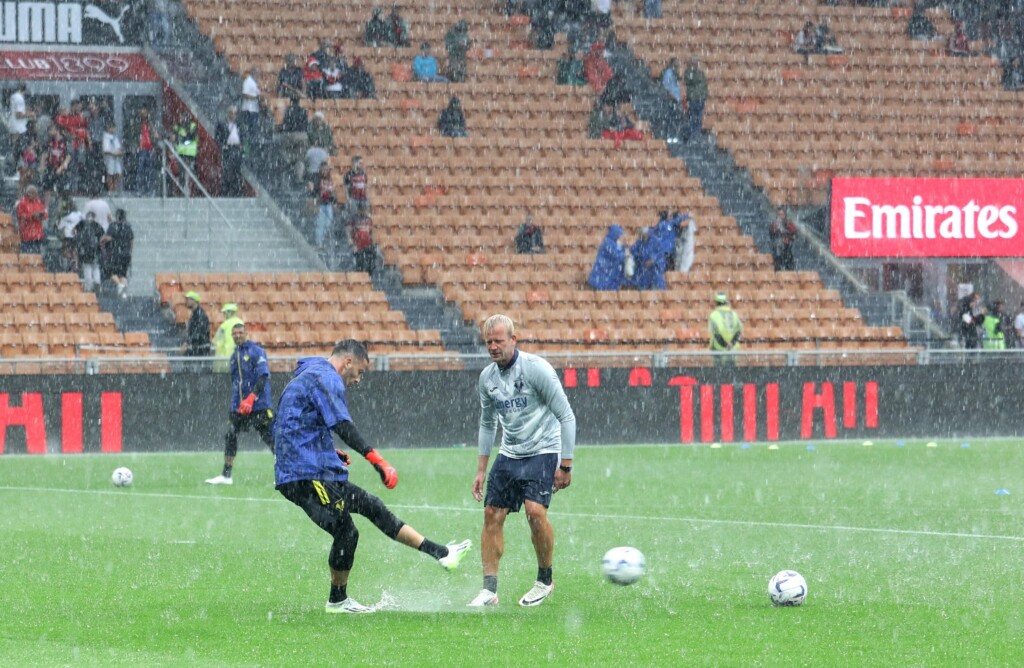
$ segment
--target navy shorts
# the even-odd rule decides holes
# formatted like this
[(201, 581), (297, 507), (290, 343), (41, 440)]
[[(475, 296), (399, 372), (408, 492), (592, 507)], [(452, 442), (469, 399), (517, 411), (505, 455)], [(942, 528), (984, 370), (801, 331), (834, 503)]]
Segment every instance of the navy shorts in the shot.
[(548, 453), (520, 459), (513, 459), (501, 454), (497, 456), (488, 476), (485, 505), (494, 507), (507, 509), (511, 512), (518, 512), (526, 499), (549, 507), (554, 485), (554, 475), (559, 462), (559, 453)]

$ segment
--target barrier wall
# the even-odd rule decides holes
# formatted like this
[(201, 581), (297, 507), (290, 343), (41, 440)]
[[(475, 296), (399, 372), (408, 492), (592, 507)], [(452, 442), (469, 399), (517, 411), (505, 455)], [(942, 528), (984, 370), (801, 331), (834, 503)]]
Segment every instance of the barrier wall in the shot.
[[(581, 444), (740, 442), (758, 440), (921, 437), (1013, 436), (1021, 433), (1019, 370), (1005, 363), (957, 366), (801, 367), (719, 369), (569, 369), (560, 371), (578, 422), (578, 439)], [(231, 389), (226, 375), (200, 374), (146, 375), (0, 376), (0, 453), (33, 453), (198, 450), (221, 451)], [(477, 372), (410, 372), (371, 372), (349, 394), (350, 409), (359, 428), (370, 443), (385, 448), (475, 444), (479, 408), (476, 393)], [(251, 449), (263, 447), (254, 434), (242, 436), (240, 446)], [(280, 374), (271, 380), (276, 394), (285, 380)]]

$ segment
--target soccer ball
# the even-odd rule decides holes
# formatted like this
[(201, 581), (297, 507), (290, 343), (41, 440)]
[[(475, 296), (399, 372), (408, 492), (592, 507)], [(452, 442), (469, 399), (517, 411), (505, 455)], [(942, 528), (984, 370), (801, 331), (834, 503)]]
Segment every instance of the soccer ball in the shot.
[(119, 467), (112, 473), (112, 482), (115, 487), (128, 487), (132, 485), (133, 477), (131, 470), (125, 467)]
[(791, 570), (782, 570), (770, 579), (768, 587), (768, 594), (773, 604), (779, 606), (799, 606), (805, 601), (807, 594), (807, 585), (805, 579), (798, 572)]
[(615, 547), (605, 553), (602, 563), (602, 569), (605, 576), (612, 583), (625, 586), (636, 582), (646, 573), (646, 564), (644, 555), (634, 547)]

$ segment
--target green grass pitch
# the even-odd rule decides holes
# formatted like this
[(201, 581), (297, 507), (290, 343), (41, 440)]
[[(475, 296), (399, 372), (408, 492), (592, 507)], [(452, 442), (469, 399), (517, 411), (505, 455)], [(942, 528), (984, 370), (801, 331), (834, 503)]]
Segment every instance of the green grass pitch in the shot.
[[(361, 540), (348, 592), (363, 604), (391, 603), (375, 615), (326, 615), (328, 536), (273, 490), (270, 454), (240, 452), (233, 488), (209, 488), (202, 480), (219, 472), (220, 453), (188, 454), (4, 457), (0, 469), (0, 664), (14, 666), (533, 666), (1019, 666), (1024, 634), (1024, 513), (1020, 508), (1024, 454), (1019, 443), (1004, 441), (940, 441), (935, 448), (910, 440), (905, 444), (818, 443), (814, 452), (799, 444), (710, 447), (650, 446), (578, 448), (572, 488), (554, 496), (551, 515), (556, 532), (555, 594), (539, 608), (524, 609), (515, 604), (535, 577), (535, 561), (523, 515), (509, 517), (497, 610), (471, 611), (464, 605), (481, 589), (478, 541), (483, 510), (469, 496), (476, 458), (474, 449), (386, 451), (401, 476), (397, 489), (386, 491), (368, 463), (353, 461), (353, 480), (383, 498), (404, 520), (439, 542), (472, 537), (474, 549), (456, 573), (446, 573), (429, 558), (386, 539), (359, 517)], [(637, 585), (619, 588), (604, 581), (599, 570), (602, 553), (616, 545), (632, 545), (645, 552), (649, 573)], [(806, 605), (773, 609), (766, 594), (767, 580), (784, 567), (799, 570), (810, 584)], [(123, 464), (135, 471), (134, 487), (113, 489), (109, 474)]]

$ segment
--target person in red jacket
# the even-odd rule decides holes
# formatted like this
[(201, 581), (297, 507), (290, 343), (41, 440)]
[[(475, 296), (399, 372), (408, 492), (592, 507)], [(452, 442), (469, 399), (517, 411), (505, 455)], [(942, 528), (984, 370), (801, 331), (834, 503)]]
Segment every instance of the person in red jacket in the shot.
[(589, 53), (583, 59), (585, 77), (588, 83), (594, 92), (600, 94), (614, 74), (609, 64), (604, 56), (604, 43), (600, 42), (594, 42)]
[(42, 254), (45, 237), (44, 226), (48, 216), (46, 206), (39, 196), (38, 189), (34, 186), (27, 186), (24, 197), (17, 203), (15, 210), (21, 244), (20, 253), (29, 253)]

